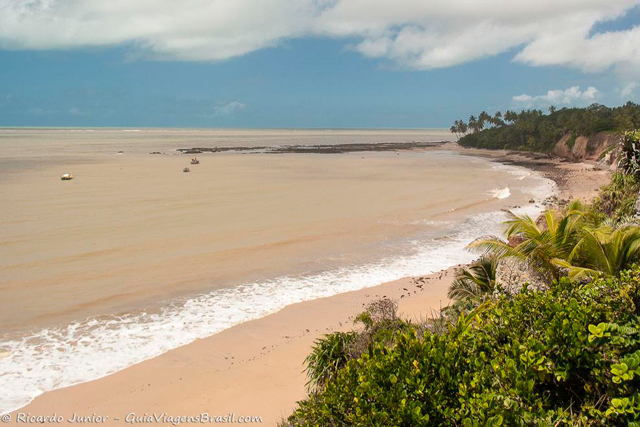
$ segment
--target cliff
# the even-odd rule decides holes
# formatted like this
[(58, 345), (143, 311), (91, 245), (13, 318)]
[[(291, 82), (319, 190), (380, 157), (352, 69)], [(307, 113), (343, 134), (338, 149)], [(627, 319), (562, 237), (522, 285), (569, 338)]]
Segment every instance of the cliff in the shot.
[(601, 132), (591, 136), (576, 136), (575, 134), (567, 133), (557, 142), (552, 151), (553, 155), (572, 161), (594, 161), (604, 166), (615, 165), (617, 156), (615, 150), (620, 140), (620, 135), (606, 132)]

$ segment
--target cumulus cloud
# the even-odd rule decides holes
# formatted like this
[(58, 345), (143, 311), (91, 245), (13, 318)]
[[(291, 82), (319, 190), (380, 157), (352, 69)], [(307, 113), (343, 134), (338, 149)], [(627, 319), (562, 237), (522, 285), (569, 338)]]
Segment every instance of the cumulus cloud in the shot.
[(554, 105), (566, 105), (585, 104), (589, 104), (594, 102), (600, 92), (594, 87), (590, 85), (586, 90), (581, 91), (579, 86), (574, 86), (564, 90), (549, 90), (546, 94), (534, 96), (524, 94), (512, 97), (513, 101), (517, 103), (529, 105), (539, 104)]
[(173, 0), (0, 0), (0, 47), (7, 49), (59, 49), (126, 44), (136, 45), (139, 54), (156, 59), (198, 60), (222, 60), (276, 45), (284, 40), (310, 36), (343, 38), (350, 48), (368, 57), (391, 61), (399, 66), (414, 69), (429, 69), (447, 67), (511, 51), (515, 52), (514, 60), (531, 65), (555, 65), (576, 67), (588, 72), (595, 72), (614, 67), (635, 71), (640, 63), (640, 25), (626, 30), (593, 33), (595, 24), (617, 19), (639, 4), (640, 0), (488, 0), (482, 1), (460, 0), (272, 0), (263, 3), (252, 0), (187, 0), (180, 2)]
[(622, 98), (626, 98), (634, 94), (635, 91), (638, 86), (638, 82), (630, 82), (624, 87), (620, 90), (620, 95)]
[(237, 101), (234, 101), (226, 103), (214, 106), (214, 110), (212, 115), (213, 117), (226, 116), (233, 114), (245, 108), (245, 104)]

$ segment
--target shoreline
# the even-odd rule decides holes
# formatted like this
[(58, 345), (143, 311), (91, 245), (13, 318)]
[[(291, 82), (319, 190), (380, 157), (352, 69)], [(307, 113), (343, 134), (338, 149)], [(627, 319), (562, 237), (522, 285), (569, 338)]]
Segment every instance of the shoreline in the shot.
[(562, 158), (554, 157), (539, 153), (518, 152), (503, 150), (492, 150), (462, 147), (452, 142), (448, 142), (438, 148), (454, 151), (460, 154), (486, 158), (503, 164), (523, 167), (540, 173), (546, 178), (556, 182), (559, 191), (558, 198), (563, 199), (579, 198), (585, 200), (590, 200), (597, 195), (597, 190), (607, 182), (610, 171), (597, 169), (594, 164), (587, 162), (572, 162)]
[[(368, 302), (384, 296), (399, 300), (399, 311), (411, 319), (426, 316), (448, 303), (446, 295), (455, 267), (426, 276), (406, 278), (369, 288), (291, 305), (274, 314), (238, 325), (207, 338), (198, 340), (100, 379), (44, 393), (26, 406), (11, 414), (22, 413), (44, 415), (55, 413), (71, 419), (72, 414), (108, 416), (107, 424), (116, 424), (132, 411), (139, 415), (165, 412), (171, 416), (194, 415), (205, 411), (213, 415), (233, 414), (263, 416), (263, 424), (275, 425), (279, 418), (288, 415), (297, 401), (305, 396), (302, 363), (315, 339), (325, 333), (352, 328), (352, 318), (361, 312)], [(455, 151), (461, 154), (485, 157), (501, 163), (526, 167), (556, 181), (561, 199), (573, 196), (589, 200), (606, 180), (609, 172), (595, 170), (591, 165), (580, 163), (565, 163), (555, 159), (532, 159), (520, 154), (461, 148), (453, 143), (430, 149)]]

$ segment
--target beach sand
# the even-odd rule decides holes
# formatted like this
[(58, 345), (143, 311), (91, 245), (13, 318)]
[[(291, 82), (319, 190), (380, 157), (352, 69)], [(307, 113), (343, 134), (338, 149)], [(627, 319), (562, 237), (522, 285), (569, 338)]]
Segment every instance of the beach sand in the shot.
[(138, 415), (166, 413), (173, 416), (192, 415), (207, 412), (213, 415), (224, 415), (229, 413), (262, 417), (263, 425), (275, 425), (280, 418), (291, 413), (296, 401), (305, 397), (305, 377), (302, 363), (314, 340), (328, 332), (353, 329), (353, 316), (361, 313), (367, 303), (383, 297), (397, 299), (404, 317), (417, 319), (428, 316), (431, 311), (447, 304), (446, 292), (453, 273), (452, 269), (421, 278), (407, 278), (376, 287), (292, 305), (270, 316), (238, 325), (206, 339), (200, 340), (102, 379), (46, 393), (18, 412), (42, 415), (55, 413), (69, 419), (74, 414), (89, 416), (95, 414), (109, 417), (107, 423), (115, 425), (131, 413)]
[(554, 157), (547, 157), (538, 153), (521, 153), (504, 150), (489, 150), (470, 148), (464, 148), (454, 143), (443, 144), (442, 148), (463, 154), (488, 158), (501, 163), (526, 167), (542, 173), (545, 177), (554, 181), (558, 184), (558, 198), (568, 200), (577, 198), (586, 201), (593, 199), (597, 195), (599, 188), (609, 182), (610, 171), (597, 168), (593, 162), (570, 162)]
[[(352, 320), (369, 302), (382, 297), (397, 299), (403, 317), (416, 319), (427, 316), (447, 304), (446, 292), (454, 274), (452, 269), (419, 278), (407, 278), (375, 287), (289, 306), (276, 313), (260, 319), (240, 324), (208, 338), (194, 342), (101, 379), (45, 393), (12, 415), (14, 421), (18, 412), (32, 415), (93, 416), (107, 416), (106, 425), (125, 424), (126, 417), (148, 415), (192, 416), (205, 412), (215, 416), (228, 414), (261, 416), (263, 425), (276, 425), (279, 419), (290, 414), (296, 401), (305, 397), (303, 361), (315, 340), (328, 332), (353, 329)], [(608, 172), (594, 170), (592, 165), (564, 163), (554, 160), (536, 162), (524, 157), (520, 158), (503, 152), (476, 152), (454, 148), (468, 154), (486, 155), (502, 161), (525, 165), (538, 170), (559, 183), (561, 197), (575, 196), (587, 199), (593, 197), (599, 187), (607, 182)]]

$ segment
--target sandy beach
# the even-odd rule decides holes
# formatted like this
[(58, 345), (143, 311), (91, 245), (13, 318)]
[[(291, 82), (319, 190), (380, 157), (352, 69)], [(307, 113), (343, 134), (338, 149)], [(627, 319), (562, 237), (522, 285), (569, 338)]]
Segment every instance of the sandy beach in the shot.
[[(266, 317), (238, 325), (205, 339), (199, 340), (101, 379), (45, 393), (28, 405), (12, 414), (13, 421), (19, 413), (37, 416), (58, 415), (70, 420), (73, 416), (106, 417), (106, 424), (116, 425), (134, 417), (147, 415), (192, 416), (205, 412), (211, 415), (259, 416), (263, 425), (275, 425), (280, 418), (288, 415), (297, 401), (305, 396), (305, 377), (302, 363), (314, 340), (329, 332), (354, 328), (352, 318), (362, 311), (366, 303), (382, 297), (397, 299), (402, 316), (409, 319), (425, 317), (448, 303), (446, 295), (454, 268), (422, 277), (411, 277), (370, 288), (292, 305)], [(589, 200), (607, 180), (609, 172), (596, 170), (590, 164), (561, 162), (553, 159), (536, 160), (503, 152), (472, 151), (450, 146), (449, 148), (465, 154), (487, 156), (503, 162), (526, 165), (541, 172), (558, 183), (561, 198), (578, 197)]]
[(640, 341), (613, 339), (635, 329), (635, 311), (627, 296), (640, 293), (640, 74), (640, 0), (598, 0), (579, 2), (360, 1), (356, 0), (252, 1), (226, 0), (156, 1), (0, 0), (0, 426), (26, 424), (140, 425), (253, 424), (276, 427), (399, 426), (625, 425), (640, 420), (640, 382), (631, 382)]
[(115, 425), (131, 413), (139, 415), (149, 414), (194, 415), (204, 412), (214, 415), (236, 414), (262, 417), (263, 425), (275, 425), (280, 418), (289, 414), (296, 402), (305, 396), (304, 386), (306, 382), (302, 362), (315, 339), (328, 332), (352, 329), (352, 318), (361, 312), (366, 303), (385, 296), (400, 301), (399, 308), (405, 318), (427, 317), (431, 311), (447, 304), (446, 292), (452, 274), (451, 270), (420, 278), (408, 278), (371, 288), (293, 305), (265, 318), (241, 324), (206, 339), (200, 340), (102, 379), (47, 393), (38, 398), (31, 404), (17, 412), (42, 415), (53, 413), (69, 418), (76, 414), (110, 416), (109, 423)]

